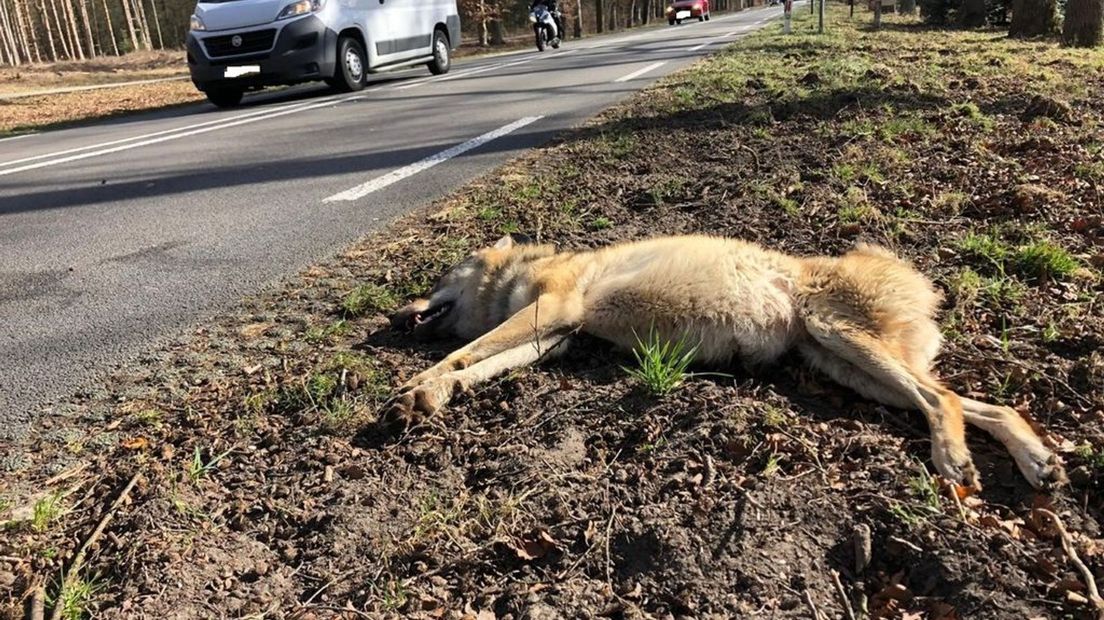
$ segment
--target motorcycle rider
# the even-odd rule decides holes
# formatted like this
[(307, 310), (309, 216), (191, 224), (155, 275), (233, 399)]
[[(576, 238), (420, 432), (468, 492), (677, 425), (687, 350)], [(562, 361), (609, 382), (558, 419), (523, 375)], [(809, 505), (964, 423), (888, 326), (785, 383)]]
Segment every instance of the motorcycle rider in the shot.
[(532, 11), (537, 5), (544, 5), (551, 14), (555, 23), (557, 30), (557, 37), (561, 39), (567, 38), (563, 25), (562, 14), (559, 9), (557, 0), (532, 0), (528, 10)]

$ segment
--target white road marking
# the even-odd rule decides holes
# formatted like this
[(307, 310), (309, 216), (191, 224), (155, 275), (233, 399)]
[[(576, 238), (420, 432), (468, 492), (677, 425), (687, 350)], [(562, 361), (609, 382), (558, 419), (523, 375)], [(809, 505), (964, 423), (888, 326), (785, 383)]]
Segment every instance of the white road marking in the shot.
[(323, 202), (348, 201), (354, 201), (427, 169), (449, 160), (486, 143), (511, 133), (521, 128), (540, 120), (543, 116), (526, 117), (436, 154), (404, 167), (398, 169), (363, 184), (324, 199)]
[(660, 61), (647, 66), (624, 76), (618, 78), (614, 80), (615, 83), (619, 83), (628, 81), (645, 74), (658, 68), (666, 63), (666, 61)]
[(37, 134), (33, 133), (26, 133), (28, 134), (23, 134), (4, 138), (0, 138), (0, 142), (13, 141), (26, 138)]
[(696, 52), (706, 47), (719, 40), (727, 38), (743, 32), (746, 28), (746, 27), (735, 31), (711, 38), (699, 45), (687, 49), (688, 52)]
[[(188, 130), (231, 122), (240, 119), (270, 114), (292, 108), (308, 105), (312, 102), (307, 101), (271, 108), (267, 108), (233, 116), (191, 125), (144, 134), (137, 135), (125, 138), (49, 153), (8, 161), (0, 162), (0, 168), (27, 162), (63, 156), (74, 153), (107, 147), (128, 142), (136, 141)], [(332, 100), (336, 96), (330, 96), (326, 100)]]
[(282, 109), (276, 112), (248, 117), (237, 117), (237, 120), (171, 134), (136, 142), (69, 156), (57, 158), (7, 169), (0, 170), (0, 176), (67, 163), (114, 153), (206, 133), (232, 127), (243, 125), (322, 107), (335, 105), (361, 97), (360, 95), (338, 99), (330, 98), (307, 105)]
[(493, 70), (524, 64), (536, 60), (541, 60), (560, 57), (578, 51), (578, 48), (574, 48), (539, 57), (531, 57), (520, 60), (509, 62), (496, 64), (472, 70), (454, 74), (450, 74), (440, 77), (426, 78), (398, 86), (393, 90), (405, 90), (421, 86), (430, 83), (444, 82), (482, 73)]

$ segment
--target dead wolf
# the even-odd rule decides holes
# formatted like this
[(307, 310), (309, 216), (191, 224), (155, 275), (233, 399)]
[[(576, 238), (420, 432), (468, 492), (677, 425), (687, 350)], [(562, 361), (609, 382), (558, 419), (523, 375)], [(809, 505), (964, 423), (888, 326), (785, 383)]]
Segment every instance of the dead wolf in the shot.
[(931, 282), (910, 265), (879, 246), (861, 244), (842, 256), (795, 257), (735, 239), (706, 236), (673, 236), (615, 245), (592, 251), (558, 252), (555, 247), (512, 235), (470, 255), (441, 278), (426, 299), (417, 299), (395, 313), (391, 325), (420, 337), (458, 336), (471, 342), (408, 381), (383, 415), (385, 420), (406, 426), (446, 406), (454, 393), (562, 350), (561, 344), (574, 333), (585, 332), (629, 350), (637, 345), (639, 334), (655, 333), (661, 339), (696, 344), (695, 362), (716, 364), (738, 359), (752, 366), (772, 362), (794, 346), (811, 366), (863, 396), (890, 406), (922, 411), (931, 429), (932, 459), (939, 474), (956, 483), (981, 488), (965, 440), (964, 421), (980, 427), (1005, 445), (1030, 484), (1041, 489), (1066, 480), (1060, 460), (1015, 410), (962, 397), (944, 386), (931, 371), (943, 338), (933, 317), (942, 298)]

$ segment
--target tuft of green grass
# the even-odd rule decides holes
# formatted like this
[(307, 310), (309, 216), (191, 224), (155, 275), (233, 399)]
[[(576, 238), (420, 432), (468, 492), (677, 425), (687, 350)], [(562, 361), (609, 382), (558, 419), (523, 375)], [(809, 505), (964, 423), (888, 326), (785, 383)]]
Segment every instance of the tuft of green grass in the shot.
[(603, 216), (600, 216), (593, 219), (590, 223), (590, 228), (595, 231), (608, 229), (613, 226), (613, 222), (610, 219)]
[(972, 101), (953, 105), (951, 109), (952, 114), (967, 120), (978, 127), (987, 130), (993, 127), (993, 120), (983, 113), (977, 105)]
[(938, 132), (934, 126), (917, 114), (893, 116), (878, 127), (877, 132), (880, 139), (886, 142), (892, 142), (903, 136), (918, 138), (927, 138), (935, 136)]
[(398, 306), (398, 299), (389, 289), (372, 283), (368, 283), (357, 287), (345, 296), (341, 303), (341, 308), (346, 315), (352, 317), (361, 316), (371, 312), (386, 312)]
[(350, 330), (350, 325), (348, 321), (342, 319), (330, 324), (321, 326), (313, 326), (306, 332), (305, 337), (307, 341), (314, 343), (326, 341), (334, 337), (339, 337), (345, 335)]
[(41, 533), (47, 531), (52, 523), (60, 517), (64, 510), (63, 496), (61, 492), (54, 492), (38, 500), (33, 507), (32, 516), (30, 524), (33, 531)]
[(783, 410), (780, 408), (772, 405), (768, 405), (763, 414), (763, 422), (767, 427), (778, 428), (788, 425), (790, 421)]
[(1104, 472), (1104, 449), (1099, 450), (1095, 450), (1091, 444), (1086, 443), (1076, 447), (1074, 453), (1079, 457), (1085, 460), (1087, 465), (1099, 472)]
[(87, 616), (88, 607), (97, 593), (104, 589), (104, 584), (94, 578), (88, 579), (72, 578), (62, 580), (61, 589), (55, 600), (50, 601), (51, 605), (59, 607), (61, 611), (60, 616), (65, 620), (81, 620)]
[(960, 250), (976, 258), (986, 260), (1003, 272), (1003, 266), (1008, 257), (1012, 252), (1012, 247), (1000, 238), (996, 232), (982, 232), (970, 231), (957, 244)]
[(188, 477), (193, 483), (197, 483), (212, 472), (224, 458), (230, 454), (233, 449), (229, 449), (222, 453), (211, 457), (207, 462), (203, 460), (201, 449), (197, 445), (194, 449), (193, 456), (186, 469), (186, 473)]
[(778, 473), (781, 469), (780, 464), (780, 456), (776, 453), (772, 453), (765, 464), (761, 473), (765, 477), (771, 477)]
[(480, 208), (476, 213), (477, 218), (484, 221), (488, 221), (496, 219), (501, 215), (502, 210), (494, 207), (486, 206)]
[(1042, 279), (1065, 279), (1081, 268), (1081, 264), (1065, 249), (1059, 245), (1049, 240), (1040, 240), (1017, 248), (1011, 259), (1011, 263), (1017, 271), (1027, 276)]
[(949, 281), (948, 284), (950, 290), (954, 296), (957, 303), (969, 304), (976, 300), (983, 286), (983, 281), (981, 276), (977, 272), (967, 266), (954, 274)]
[(134, 418), (137, 423), (143, 426), (156, 428), (160, 428), (163, 423), (163, 413), (159, 410), (151, 408), (143, 409), (134, 414)]
[(967, 194), (960, 192), (947, 192), (936, 195), (931, 201), (931, 207), (936, 213), (951, 215), (959, 215), (970, 203), (970, 198)]
[(644, 342), (637, 336), (637, 345), (633, 352), (636, 362), (636, 368), (622, 367), (629, 375), (644, 384), (651, 393), (662, 396), (668, 394), (680, 386), (688, 376), (687, 369), (694, 359), (698, 346), (689, 346), (684, 338), (672, 342), (662, 339), (657, 331), (652, 329)]
[(1048, 321), (1042, 332), (1042, 338), (1045, 343), (1053, 343), (1057, 341), (1061, 338), (1061, 333), (1057, 324), (1052, 321)]

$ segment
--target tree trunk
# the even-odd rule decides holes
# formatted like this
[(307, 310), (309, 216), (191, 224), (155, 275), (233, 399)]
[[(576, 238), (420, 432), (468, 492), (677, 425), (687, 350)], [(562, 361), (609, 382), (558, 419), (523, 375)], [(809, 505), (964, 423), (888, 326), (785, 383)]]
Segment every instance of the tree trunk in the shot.
[(75, 51), (77, 58), (83, 60), (85, 57), (80, 39), (80, 34), (71, 0), (61, 0), (64, 14), (68, 25), (68, 33), (71, 49)]
[(18, 66), (22, 64), (20, 60), (12, 29), (11, 29), (6, 5), (0, 5), (0, 39), (2, 39), (2, 46), (6, 59), (6, 63), (12, 66)]
[(576, 0), (576, 10), (573, 29), (574, 29), (573, 36), (577, 39), (582, 37), (583, 31), (583, 21), (582, 0)]
[(116, 36), (111, 18), (110, 11), (106, 0), (102, 0), (107, 28), (108, 33), (110, 37), (114, 54), (118, 57), (120, 54), (117, 42)]
[(65, 32), (65, 28), (61, 20), (57, 9), (56, 0), (49, 0), (51, 9), (57, 29), (57, 33), (58, 41), (60, 42), (62, 51), (67, 59), (73, 59), (74, 57), (67, 42)]
[(877, 30), (881, 28), (882, 14), (882, 6), (881, 4), (882, 0), (874, 0), (875, 4), (874, 13), (874, 29)]
[[(899, 5), (899, 9), (900, 13), (907, 15), (912, 15), (915, 13), (917, 4), (915, 0), (900, 0)], [(853, 3), (851, 9), (853, 15)]]
[(45, 0), (39, 0), (39, 7), (42, 17), (42, 21), (45, 27), (45, 34), (50, 52), (50, 60), (55, 62), (58, 58), (58, 56), (54, 41), (54, 37), (49, 18), (45, 6)]
[(960, 8), (959, 17), (960, 26), (967, 28), (978, 28), (984, 26), (986, 22), (987, 13), (986, 0), (963, 0)]
[(1009, 30), (1009, 36), (1016, 38), (1027, 38), (1054, 33), (1056, 29), (1056, 0), (1013, 0), (1012, 19)]
[(36, 63), (42, 63), (42, 55), (37, 28), (35, 23), (34, 14), (34, 6), (32, 0), (26, 0), (24, 7), (24, 12), (32, 43), (32, 49)]
[(626, 18), (626, 28), (632, 28), (635, 24), (636, 18), (637, 4), (636, 0), (631, 0), (631, 4), (627, 13)]
[(647, 25), (650, 21), (652, 9), (652, 0), (644, 0), (643, 7), (641, 13), (641, 17), (642, 25)]
[(604, 32), (604, 11), (603, 0), (595, 0), (595, 10), (596, 28), (596, 32), (600, 33)]
[(495, 46), (505, 45), (504, 32), (504, 26), (502, 22), (499, 7), (496, 6), (493, 11), (490, 22), (490, 45)]
[(159, 16), (156, 5), (157, 0), (150, 0), (150, 5), (153, 13), (154, 21), (158, 39), (158, 44), (160, 49), (165, 49)]
[(28, 62), (32, 62), (33, 58), (31, 52), (30, 38), (24, 17), (24, 13), (21, 9), (21, 4), (20, 0), (12, 0), (13, 15), (11, 17), (14, 22), (14, 27), (18, 49), (23, 57)]
[(142, 37), (142, 41), (146, 49), (152, 49), (152, 41), (149, 24), (143, 0), (134, 0), (136, 16), (140, 25)]
[(92, 25), (87, 8), (86, 0), (75, 0), (78, 2), (80, 13), (84, 28), (86, 40), (87, 56), (94, 59), (96, 56), (94, 40), (92, 30)]
[(124, 13), (124, 17), (132, 46), (130, 51), (135, 51), (139, 49), (139, 40), (134, 28), (133, 16), (130, 5), (130, 0), (122, 0), (121, 2)]
[(1104, 34), (1104, 0), (1068, 0), (1063, 24), (1062, 39), (1064, 45), (1076, 47), (1095, 47), (1101, 45)]

